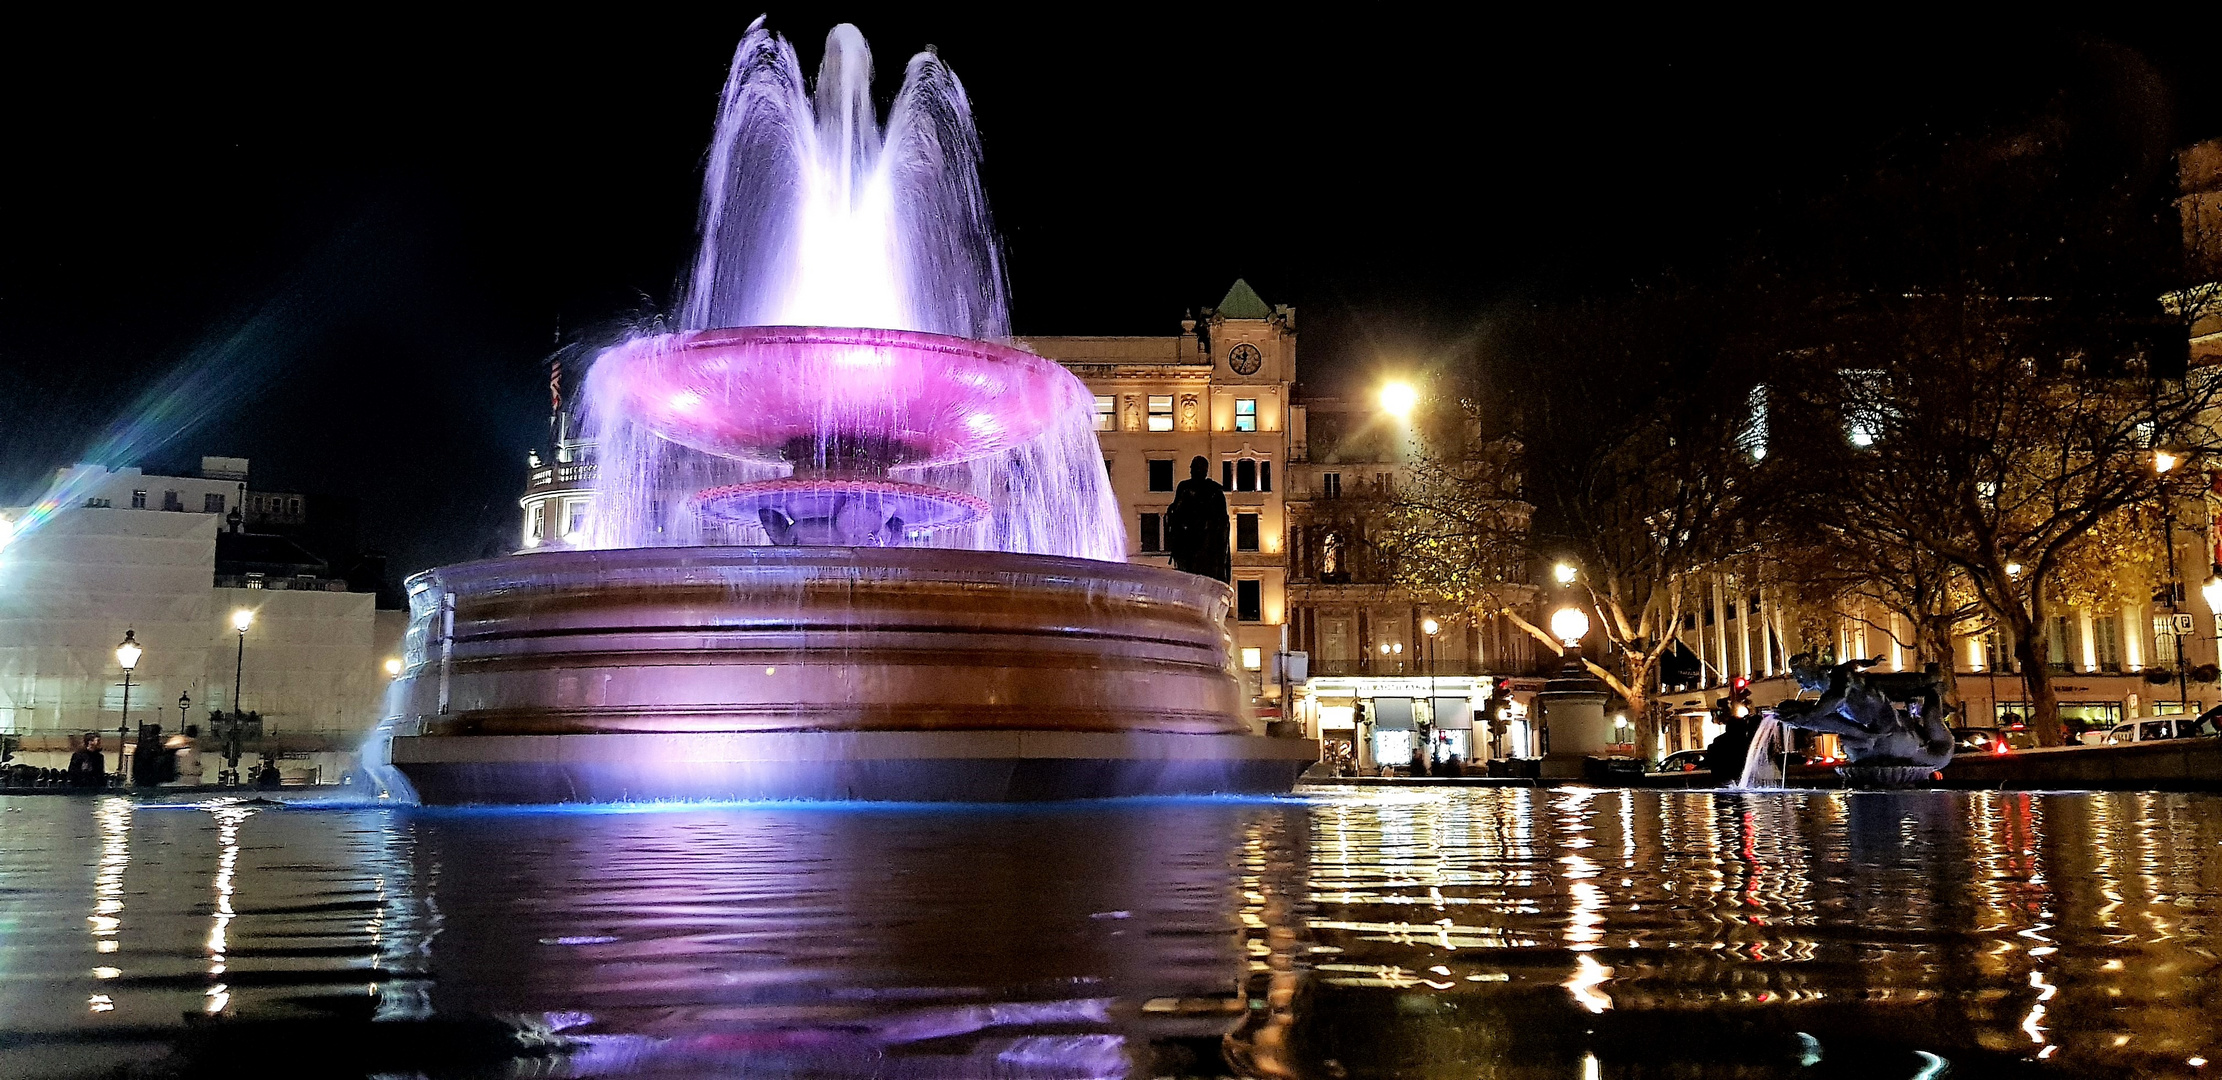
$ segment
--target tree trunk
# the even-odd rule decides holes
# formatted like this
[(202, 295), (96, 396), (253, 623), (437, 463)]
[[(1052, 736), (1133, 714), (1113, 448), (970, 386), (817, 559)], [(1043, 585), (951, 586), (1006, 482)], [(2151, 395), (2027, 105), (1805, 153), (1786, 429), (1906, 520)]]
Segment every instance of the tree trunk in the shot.
[(2017, 633), (2016, 652), (2022, 667), (2021, 673), (2026, 692), (2028, 724), (2038, 744), (2042, 746), (2060, 746), (2066, 744), (2049, 662), (2049, 643), (2032, 627), (2028, 632)]
[(1964, 715), (1964, 709), (1958, 692), (1952, 630), (1956, 621), (1950, 615), (1925, 615), (1916, 620), (1916, 650), (1918, 665), (1924, 669), (1932, 662), (1938, 665), (1940, 694), (1955, 715)]

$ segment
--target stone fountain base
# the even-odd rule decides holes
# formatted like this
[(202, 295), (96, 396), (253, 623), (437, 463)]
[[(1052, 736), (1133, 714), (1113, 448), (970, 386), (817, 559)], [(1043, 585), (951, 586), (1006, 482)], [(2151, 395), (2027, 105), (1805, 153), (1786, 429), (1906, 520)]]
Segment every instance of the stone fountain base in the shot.
[(408, 652), (385, 726), (392, 762), (429, 803), (686, 799), (1037, 800), (1139, 795), (1284, 792), (1318, 755), (1315, 742), (1250, 735), (1225, 620), (1232, 593), (1223, 583), (1160, 568), (1042, 556), (936, 549), (724, 547), (549, 552), (446, 567), (414, 578)]

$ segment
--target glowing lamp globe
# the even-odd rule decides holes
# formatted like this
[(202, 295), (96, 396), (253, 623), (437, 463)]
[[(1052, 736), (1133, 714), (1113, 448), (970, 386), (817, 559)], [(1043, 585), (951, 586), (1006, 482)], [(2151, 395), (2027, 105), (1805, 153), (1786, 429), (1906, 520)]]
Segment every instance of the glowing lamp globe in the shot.
[(1551, 633), (1569, 647), (1575, 646), (1588, 633), (1590, 625), (1587, 615), (1577, 608), (1567, 607), (1560, 609), (1552, 615), (1550, 622)]
[(1384, 410), (1400, 420), (1407, 419), (1418, 403), (1418, 392), (1411, 384), (1399, 381), (1389, 383), (1381, 390), (1380, 401)]
[(254, 622), (254, 614), (250, 609), (241, 608), (233, 612), (231, 622), (234, 629), (243, 636)]
[(115, 654), (120, 667), (127, 672), (134, 670), (143, 652), (142, 648), (135, 640), (135, 631), (127, 630), (126, 636), (116, 649)]

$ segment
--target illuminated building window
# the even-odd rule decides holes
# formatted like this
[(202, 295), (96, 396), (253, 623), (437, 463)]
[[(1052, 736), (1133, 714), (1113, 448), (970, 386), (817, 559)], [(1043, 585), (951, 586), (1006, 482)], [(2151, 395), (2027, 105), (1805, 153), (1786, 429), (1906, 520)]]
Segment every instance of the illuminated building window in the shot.
[(1148, 397), (1147, 430), (1151, 432), (1171, 432), (1174, 426), (1173, 409), (1173, 397), (1169, 395), (1153, 395)]
[(1241, 580), (1236, 583), (1238, 620), (1244, 622), (1261, 622), (1261, 582), (1254, 580)]
[(1241, 664), (1247, 670), (1255, 671), (1262, 669), (1262, 649), (1254, 647), (1245, 647), (1240, 650)]
[(1095, 409), (1095, 431), (1116, 431), (1116, 421), (1115, 400), (1113, 396), (1098, 395), (1094, 397)]
[(1250, 398), (1238, 398), (1235, 402), (1235, 430), (1239, 432), (1255, 432), (1257, 428), (1257, 400)]

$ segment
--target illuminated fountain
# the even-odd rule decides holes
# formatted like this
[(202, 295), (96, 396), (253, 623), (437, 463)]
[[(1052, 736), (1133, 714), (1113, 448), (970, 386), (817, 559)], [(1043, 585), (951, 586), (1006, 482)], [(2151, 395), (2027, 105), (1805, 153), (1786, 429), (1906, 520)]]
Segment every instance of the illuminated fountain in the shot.
[(1125, 562), (1125, 534), (1093, 431), (1092, 394), (1060, 365), (1010, 346), (1001, 264), (976, 172), (977, 144), (962, 86), (930, 51), (912, 58), (883, 132), (870, 102), (870, 53), (853, 26), (833, 30), (815, 84), (807, 86), (792, 47), (757, 24), (740, 43), (708, 163), (698, 261), (675, 330), (644, 333), (603, 351), (587, 378), (585, 420), (600, 472), (594, 523), (576, 546), (442, 568), (411, 579), (412, 627), (383, 730), (395, 765), (429, 802), (687, 798), (1040, 799), (1159, 793), (1286, 790), (1317, 750), (1311, 742), (1251, 736), (1226, 623), (1232, 592), (1219, 581)]

